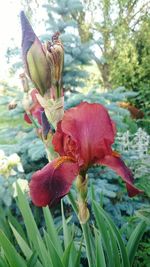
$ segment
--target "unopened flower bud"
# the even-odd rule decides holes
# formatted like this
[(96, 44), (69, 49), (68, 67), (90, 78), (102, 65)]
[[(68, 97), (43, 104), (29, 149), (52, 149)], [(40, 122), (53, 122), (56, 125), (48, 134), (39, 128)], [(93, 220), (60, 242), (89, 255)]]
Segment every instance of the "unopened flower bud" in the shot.
[(48, 61), (50, 65), (51, 71), (52, 84), (56, 85), (61, 86), (61, 79), (63, 67), (64, 59), (64, 49), (62, 44), (59, 38), (59, 33), (57, 32), (53, 35), (52, 40), (52, 42), (47, 42), (46, 47), (46, 56)]
[(85, 224), (89, 219), (90, 215), (89, 210), (87, 206), (87, 202), (79, 201), (78, 204), (78, 216), (81, 224)]
[(36, 35), (35, 34), (30, 24), (23, 11), (21, 13), (22, 37), (22, 53), (26, 71), (32, 81), (35, 85), (41, 95), (44, 95), (47, 90), (51, 87), (51, 73), (49, 68), (49, 64), (46, 58), (46, 56), (42, 45), (40, 41)]
[(85, 224), (89, 218), (90, 216), (89, 211), (87, 205), (87, 194), (88, 190), (87, 186), (88, 176), (86, 175), (78, 175), (76, 181), (76, 187), (78, 191), (78, 216), (81, 224)]

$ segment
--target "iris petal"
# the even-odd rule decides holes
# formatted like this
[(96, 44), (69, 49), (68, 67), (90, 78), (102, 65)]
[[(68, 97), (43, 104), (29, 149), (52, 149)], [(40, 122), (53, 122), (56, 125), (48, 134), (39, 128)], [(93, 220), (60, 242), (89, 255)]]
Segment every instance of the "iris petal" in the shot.
[(140, 193), (144, 193), (142, 192), (144, 191), (140, 190), (133, 185), (134, 179), (132, 172), (129, 169), (121, 159), (117, 156), (112, 155), (108, 155), (103, 158), (104, 159), (99, 160), (99, 162), (98, 163), (102, 165), (107, 166), (113, 170), (120, 176), (121, 176), (123, 180), (124, 182), (125, 180), (128, 193), (129, 196), (132, 197)]
[(78, 165), (70, 159), (66, 157), (60, 157), (49, 163), (42, 169), (33, 174), (31, 181), (29, 185), (31, 198), (34, 204), (39, 207), (43, 206), (56, 204), (60, 199), (68, 193), (72, 185), (72, 184), (78, 173)]
[[(76, 155), (80, 162), (84, 162), (85, 169), (89, 165), (95, 162), (96, 159), (105, 155), (109, 154), (111, 150), (110, 148), (114, 141), (115, 129), (114, 124), (111, 120), (107, 111), (102, 105), (93, 103), (92, 104), (85, 102), (83, 102), (77, 106), (66, 111), (64, 116), (55, 135), (54, 134), (53, 143), (55, 150), (59, 153), (68, 153), (69, 149), (64, 147), (64, 139), (65, 135), (69, 136), (76, 146), (74, 149), (80, 155)], [(71, 148), (73, 150), (72, 145)], [(77, 143), (78, 147), (76, 145)]]

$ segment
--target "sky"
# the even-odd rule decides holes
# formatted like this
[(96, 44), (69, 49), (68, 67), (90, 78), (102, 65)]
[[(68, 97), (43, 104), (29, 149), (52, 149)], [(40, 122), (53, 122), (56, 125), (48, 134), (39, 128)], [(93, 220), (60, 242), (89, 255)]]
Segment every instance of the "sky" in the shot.
[[(5, 80), (6, 74), (8, 71), (9, 66), (6, 62), (6, 60), (5, 55), (8, 47), (16, 46), (20, 48), (21, 46), (21, 37), (22, 39), (20, 20), (20, 11), (24, 9), (23, 8), (20, 2), (22, 2), (19, 0), (5, 0), (0, 2), (0, 80)], [(34, 17), (38, 17), (38, 19), (43, 17), (44, 15), (45, 17), (45, 12), (41, 7), (36, 9), (36, 13)], [(44, 24), (41, 23), (38, 27), (38, 32), (35, 33), (38, 35), (42, 34), (42, 33), (44, 29)], [(34, 0), (32, 4), (34, 5)]]
[(21, 10), (21, 6), (20, 1), (16, 0), (13, 1), (9, 0), (4, 0), (6, 1), (1, 1), (0, 6), (0, 77), (4, 77), (3, 76), (6, 72), (8, 67), (7, 66), (5, 56), (6, 51), (8, 47), (11, 42), (11, 39), (14, 38), (14, 43), (18, 46), (22, 45), (21, 44), (21, 34), (20, 23), (19, 14)]

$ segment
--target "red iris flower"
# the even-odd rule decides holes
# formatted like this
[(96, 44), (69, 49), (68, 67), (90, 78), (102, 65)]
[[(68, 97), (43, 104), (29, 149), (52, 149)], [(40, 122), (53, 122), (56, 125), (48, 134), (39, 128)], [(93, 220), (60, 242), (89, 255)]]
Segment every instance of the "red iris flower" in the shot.
[[(41, 106), (37, 99), (36, 94), (38, 94), (38, 90), (36, 89), (34, 89), (32, 90), (30, 95), (31, 95), (32, 102), (31, 106), (29, 110), (30, 115), (37, 119), (39, 124), (41, 125), (41, 114), (44, 110)], [(27, 123), (32, 124), (32, 120), (31, 122), (30, 118), (26, 112), (24, 115), (24, 119)]]
[(86, 174), (88, 168), (94, 164), (98, 164), (107, 166), (114, 170), (125, 181), (128, 193), (131, 197), (142, 192), (133, 185), (133, 176), (130, 170), (126, 166), (118, 153), (112, 150), (111, 146), (114, 142), (115, 135), (116, 131), (114, 122), (111, 120), (106, 108), (99, 104), (90, 104), (86, 102), (83, 102), (77, 106), (66, 111), (62, 120), (58, 123), (57, 128), (52, 141), (55, 150), (61, 156), (50, 163), (49, 163), (42, 169), (33, 174), (30, 184), (30, 193), (33, 203), (38, 206), (42, 206), (51, 205), (58, 202), (60, 198), (61, 198), (68, 193), (74, 180), (78, 174)]

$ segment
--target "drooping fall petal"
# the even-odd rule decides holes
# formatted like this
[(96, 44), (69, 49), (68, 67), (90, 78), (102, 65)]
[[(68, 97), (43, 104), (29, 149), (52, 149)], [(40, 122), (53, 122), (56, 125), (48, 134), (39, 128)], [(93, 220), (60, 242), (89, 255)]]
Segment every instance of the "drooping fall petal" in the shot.
[(122, 159), (117, 156), (111, 155), (107, 155), (102, 159), (97, 162), (98, 163), (102, 165), (107, 166), (113, 170), (120, 176), (122, 177), (123, 181), (125, 181), (128, 193), (129, 196), (132, 197), (140, 193), (144, 193), (142, 192), (144, 191), (140, 190), (133, 185), (134, 179), (132, 172), (130, 170), (125, 164)]
[(21, 13), (22, 37), (22, 50), (23, 58), (26, 70), (30, 78), (42, 96), (49, 89), (51, 85), (51, 74), (49, 66), (49, 64), (46, 59), (46, 56), (41, 43), (37, 36), (35, 34), (30, 24), (23, 11)]
[(56, 204), (60, 199), (68, 193), (72, 184), (78, 173), (78, 166), (77, 164), (66, 157), (60, 157), (49, 163), (42, 169), (34, 173), (31, 179), (31, 181), (29, 185), (31, 198), (34, 204), (39, 207), (43, 206)]
[(107, 111), (102, 105), (98, 104), (92, 104), (84, 102), (75, 107), (70, 109), (66, 111), (62, 120), (58, 127), (58, 129), (54, 135), (53, 139), (53, 143), (55, 150), (59, 153), (63, 153), (67, 155), (72, 151), (74, 154), (75, 158), (81, 162), (84, 162), (84, 166), (88, 167), (89, 164), (93, 164), (97, 160), (104, 157), (105, 155), (110, 154), (111, 150), (111, 146), (114, 141), (114, 127)]

